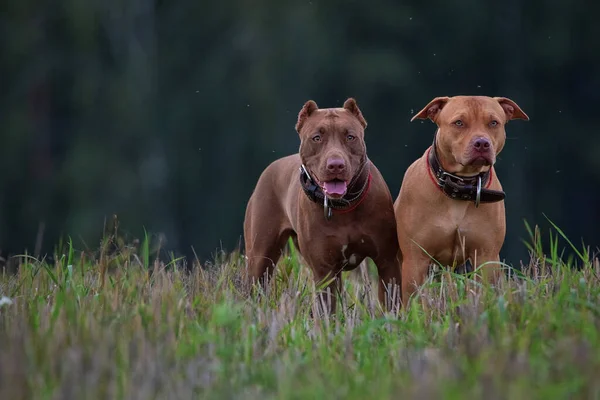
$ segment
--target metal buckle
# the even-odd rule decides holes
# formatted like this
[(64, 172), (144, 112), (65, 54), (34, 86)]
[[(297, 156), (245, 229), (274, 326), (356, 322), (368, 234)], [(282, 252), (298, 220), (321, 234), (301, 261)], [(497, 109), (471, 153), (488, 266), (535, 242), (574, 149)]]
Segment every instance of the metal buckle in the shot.
[(482, 187), (482, 180), (481, 176), (478, 176), (477, 183), (477, 189), (475, 202), (475, 206), (476, 208), (479, 206), (480, 202)]
[(326, 219), (326, 220), (330, 220), (332, 216), (332, 210), (328, 203), (328, 198), (326, 194), (324, 192), (324, 215)]
[(311, 176), (308, 172), (308, 171), (304, 165), (305, 164), (301, 164), (300, 170), (305, 173), (309, 180), (313, 183), (315, 183), (314, 182)]
[(454, 179), (460, 182), (460, 183), (464, 183), (465, 181), (465, 179), (464, 178), (457, 175), (455, 175), (444, 170), (439, 170), (437, 175), (442, 182), (446, 177), (448, 177)]

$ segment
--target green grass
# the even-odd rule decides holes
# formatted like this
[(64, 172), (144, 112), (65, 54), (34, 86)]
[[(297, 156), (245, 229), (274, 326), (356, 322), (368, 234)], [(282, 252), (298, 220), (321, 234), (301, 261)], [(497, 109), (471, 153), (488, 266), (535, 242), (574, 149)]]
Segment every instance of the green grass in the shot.
[[(165, 264), (154, 261), (147, 236), (135, 249), (108, 237), (95, 258), (74, 250), (71, 242), (62, 245), (54, 266), (25, 256), (16, 275), (3, 275), (0, 280), (0, 293), (13, 301), (0, 306), (0, 399), (184, 399), (199, 398), (370, 399), (393, 398), (442, 399), (536, 399), (599, 398), (600, 390), (600, 264), (585, 248), (576, 249), (556, 226), (545, 252), (539, 229), (527, 227), (531, 236), (527, 242), (533, 258), (521, 273), (514, 272), (496, 288), (482, 287), (465, 277), (444, 272), (424, 286), (408, 311), (393, 316), (380, 311), (371, 269), (363, 269), (345, 279), (345, 291), (335, 316), (311, 317), (316, 292), (310, 274), (293, 251), (280, 262), (274, 284), (262, 297), (253, 299), (242, 282), (243, 258), (238, 254), (223, 255), (212, 265), (187, 273), (178, 268), (179, 259)], [(576, 254), (567, 258), (559, 247), (564, 240), (567, 252)]]

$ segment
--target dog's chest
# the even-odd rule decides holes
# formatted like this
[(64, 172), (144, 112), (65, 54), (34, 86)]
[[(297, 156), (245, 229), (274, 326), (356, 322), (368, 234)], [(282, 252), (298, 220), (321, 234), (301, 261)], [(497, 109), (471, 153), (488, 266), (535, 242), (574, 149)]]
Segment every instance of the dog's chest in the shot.
[(439, 261), (445, 263), (449, 262), (457, 253), (465, 250), (465, 246), (471, 241), (471, 237), (475, 231), (473, 228), (473, 219), (471, 214), (473, 210), (469, 206), (467, 202), (455, 204), (437, 213), (433, 218), (431, 226), (433, 229), (429, 230), (428, 236), (432, 235), (436, 240), (432, 240), (428, 250)]
[(316, 262), (331, 267), (349, 270), (356, 268), (367, 257), (374, 257), (376, 254), (376, 246), (371, 236), (358, 232), (323, 232), (313, 235), (309, 238), (303, 238), (306, 245), (307, 256)]
[(341, 244), (340, 255), (340, 263), (343, 269), (350, 270), (356, 268), (364, 259), (365, 257), (372, 256), (374, 251), (373, 246), (369, 243), (367, 238), (361, 238), (355, 241), (350, 241), (346, 244)]
[(456, 258), (461, 259), (463, 255), (467, 255), (471, 253), (473, 249), (479, 248), (487, 242), (490, 237), (495, 235), (495, 222), (488, 214), (465, 203), (457, 207), (449, 207), (446, 212), (440, 215), (435, 230), (437, 238), (436, 242), (437, 246), (433, 251), (437, 260), (443, 263), (451, 263)]
[(431, 215), (430, 219), (431, 233), (427, 233), (427, 235), (434, 233), (436, 237), (443, 237), (447, 238), (454, 237), (458, 230), (465, 231), (470, 224), (468, 212), (468, 203), (459, 203), (458, 206), (453, 206), (442, 209), (438, 208), (436, 212)]
[(468, 223), (469, 215), (468, 217), (469, 203), (465, 202), (456, 202), (451, 205), (447, 210), (446, 214), (452, 226), (460, 227), (464, 227), (465, 224)]

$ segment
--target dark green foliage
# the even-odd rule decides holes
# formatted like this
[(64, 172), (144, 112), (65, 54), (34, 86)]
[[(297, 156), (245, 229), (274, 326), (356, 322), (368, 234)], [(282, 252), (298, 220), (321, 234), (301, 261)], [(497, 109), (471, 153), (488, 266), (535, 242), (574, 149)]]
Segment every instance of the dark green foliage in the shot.
[(222, 248), (233, 250), (240, 240), (245, 204), (262, 169), (276, 158), (296, 151), (299, 143), (294, 128), (297, 113), (305, 101), (312, 98), (322, 107), (341, 106), (346, 97), (355, 96), (368, 122), (367, 139), (369, 152), (396, 197), (405, 168), (429, 146), (435, 126), (428, 122), (408, 123), (413, 113), (437, 95), (480, 94), (506, 96), (516, 101), (530, 116), (532, 121), (509, 123), (507, 144), (496, 165), (507, 195), (508, 236), (502, 256), (515, 265), (526, 256), (520, 243), (523, 217), (543, 224), (542, 211), (572, 236), (579, 234), (589, 243), (598, 243), (600, 168), (596, 110), (599, 98), (597, 5), (593, 2), (533, 1), (352, 1), (330, 0), (228, 2), (123, 0), (84, 2), (65, 0), (54, 3), (8, 0), (0, 4), (0, 127), (3, 151), (0, 160), (0, 247), (2, 254), (28, 252), (35, 255), (50, 253), (61, 235), (70, 235), (78, 246), (97, 247), (102, 221), (116, 214), (122, 222), (121, 230), (141, 239), (143, 226), (163, 238), (162, 249), (195, 258), (192, 247), (203, 261)]

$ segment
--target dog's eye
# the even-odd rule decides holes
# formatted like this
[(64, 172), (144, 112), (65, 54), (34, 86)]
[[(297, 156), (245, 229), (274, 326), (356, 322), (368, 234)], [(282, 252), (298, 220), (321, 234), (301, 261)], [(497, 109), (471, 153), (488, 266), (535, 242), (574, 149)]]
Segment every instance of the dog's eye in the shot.
[(317, 134), (318, 135), (314, 135), (312, 138), (313, 141), (316, 142), (320, 142), (321, 140), (321, 135)]
[(462, 120), (458, 120), (453, 123), (457, 126), (463, 126), (464, 124)]
[(490, 122), (489, 126), (492, 127), (496, 127), (498, 124), (498, 122), (494, 120)]
[(355, 138), (355, 136), (348, 134), (347, 136), (347, 140), (350, 141), (354, 140)]

